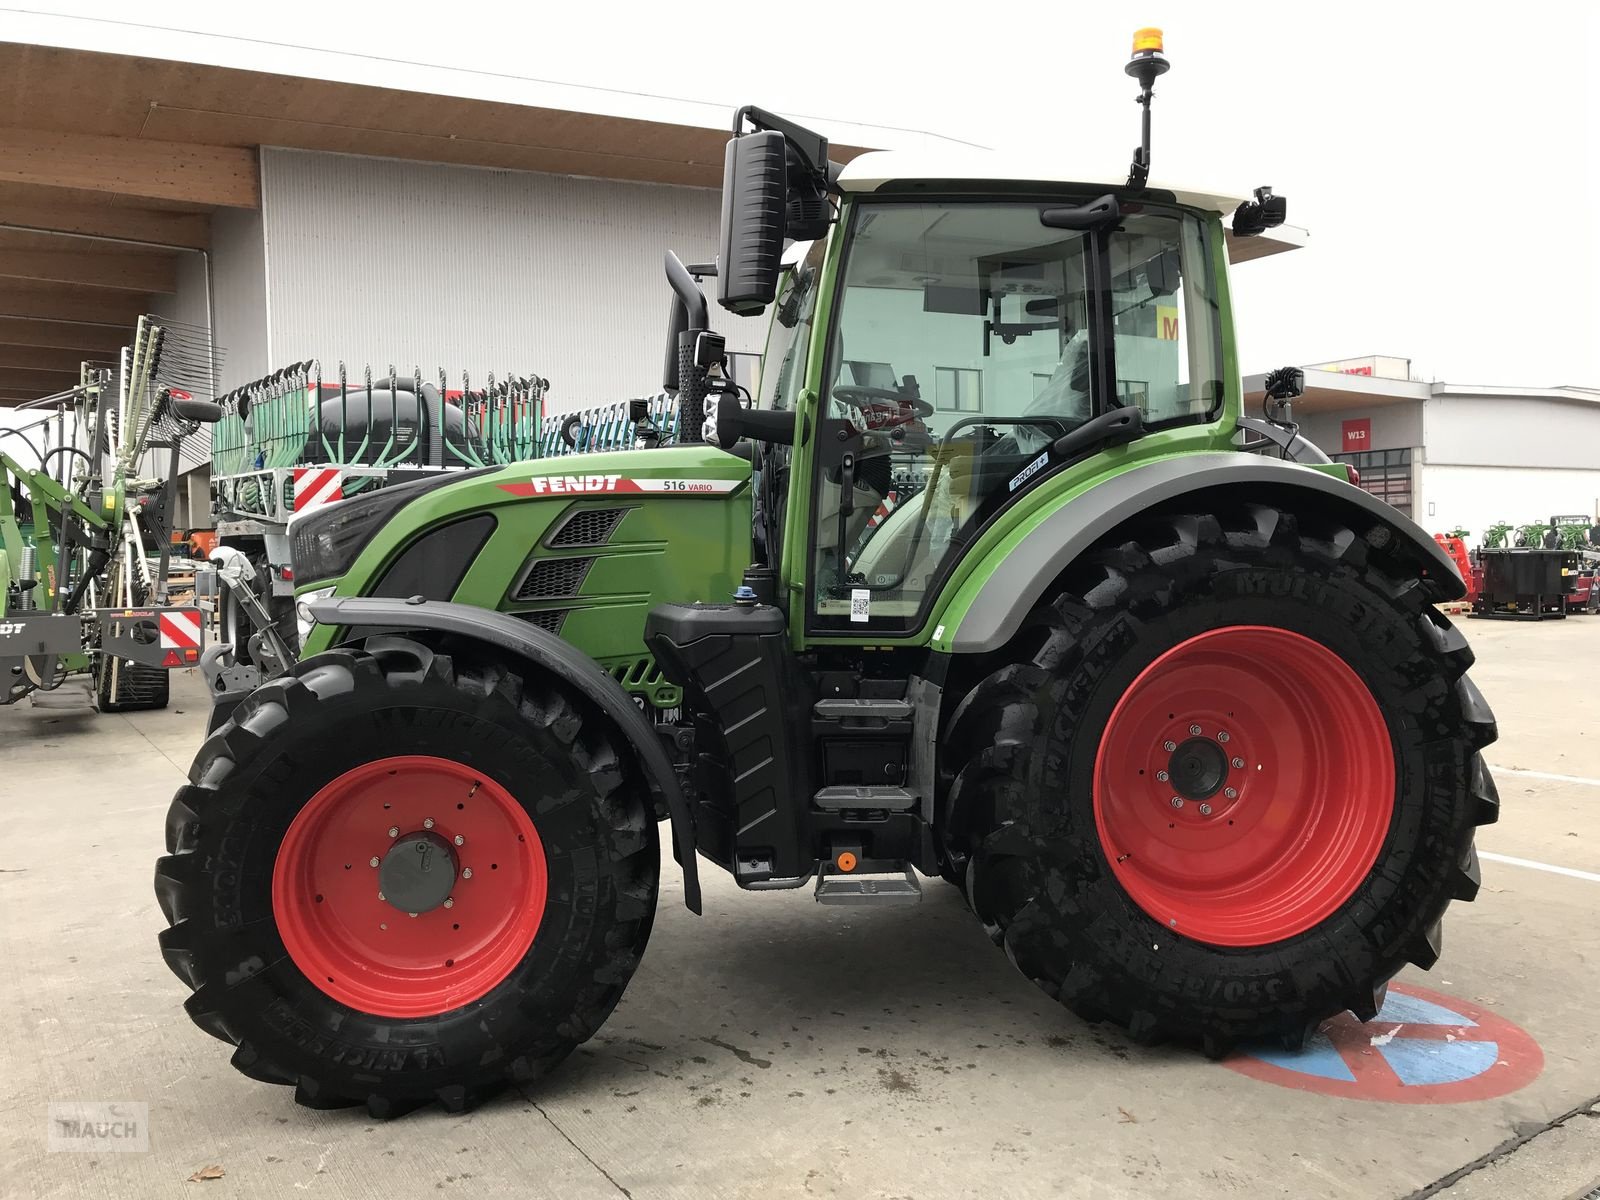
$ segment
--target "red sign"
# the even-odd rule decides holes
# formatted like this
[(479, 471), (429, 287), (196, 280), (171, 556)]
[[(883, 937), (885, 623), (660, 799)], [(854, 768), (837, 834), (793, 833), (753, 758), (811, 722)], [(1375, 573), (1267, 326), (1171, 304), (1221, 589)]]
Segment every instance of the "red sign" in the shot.
[(1371, 446), (1371, 418), (1343, 420), (1342, 425), (1342, 452), (1349, 453), (1369, 450)]
[(1222, 1065), (1250, 1078), (1298, 1090), (1355, 1100), (1421, 1104), (1443, 1104), (1476, 1101), (1509, 1094), (1533, 1081), (1544, 1067), (1541, 1048), (1526, 1031), (1481, 1006), (1406, 984), (1392, 984), (1376, 1020), (1363, 1024), (1346, 1012), (1325, 1022), (1300, 1051), (1286, 1051), (1276, 1046), (1243, 1047)]

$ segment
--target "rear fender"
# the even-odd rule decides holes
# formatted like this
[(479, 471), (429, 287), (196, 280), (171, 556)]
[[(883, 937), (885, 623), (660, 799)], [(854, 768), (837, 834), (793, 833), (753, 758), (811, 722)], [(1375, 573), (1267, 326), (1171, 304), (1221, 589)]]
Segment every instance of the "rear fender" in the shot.
[(362, 630), (390, 632), (417, 631), (445, 633), (479, 642), (495, 651), (497, 657), (511, 656), (529, 668), (553, 675), (602, 710), (613, 722), (630, 746), (652, 795), (669, 813), (676, 857), (682, 870), (687, 908), (699, 915), (701, 907), (692, 816), (673, 767), (654, 728), (619, 684), (583, 653), (553, 635), (507, 614), (445, 601), (419, 601), (395, 598), (325, 598), (311, 601), (307, 606), (318, 624), (340, 627), (359, 637)]
[(1232, 494), (1300, 495), (1309, 507), (1339, 514), (1361, 533), (1384, 527), (1447, 601), (1465, 596), (1465, 587), (1454, 562), (1432, 538), (1400, 511), (1325, 470), (1250, 454), (1223, 452), (1177, 455), (1143, 464), (1106, 479), (1051, 511), (1015, 544), (994, 550), (971, 577), (983, 581), (962, 606), (959, 599), (945, 617), (956, 628), (949, 648), (956, 653), (989, 653), (1004, 647), (1062, 572), (1085, 551), (1122, 524), (1155, 507), (1189, 500), (1203, 505), (1205, 494), (1225, 489)]

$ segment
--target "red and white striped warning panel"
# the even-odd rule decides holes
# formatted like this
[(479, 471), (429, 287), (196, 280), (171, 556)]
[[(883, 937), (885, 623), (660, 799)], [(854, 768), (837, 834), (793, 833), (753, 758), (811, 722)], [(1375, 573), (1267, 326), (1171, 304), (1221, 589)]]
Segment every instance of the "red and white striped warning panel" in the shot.
[(302, 514), (343, 498), (342, 491), (342, 471), (336, 467), (296, 468), (293, 473), (293, 507), (296, 514)]
[(159, 613), (159, 644), (163, 649), (198, 650), (202, 643), (202, 620), (199, 610), (170, 610)]

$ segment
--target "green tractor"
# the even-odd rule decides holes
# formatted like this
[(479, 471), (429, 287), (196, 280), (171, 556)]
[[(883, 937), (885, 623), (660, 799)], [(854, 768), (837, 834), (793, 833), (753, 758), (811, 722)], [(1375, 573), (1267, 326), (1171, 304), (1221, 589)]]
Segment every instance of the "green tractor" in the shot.
[(1465, 589), (1436, 542), (1299, 436), (1288, 413), (1296, 372), (1275, 375), (1267, 419), (1243, 416), (1226, 264), (1289, 243), (1282, 200), (1263, 188), (1246, 200), (1148, 183), (1150, 86), (1167, 63), (1147, 36), (1129, 64), (1146, 106), (1145, 134), (1127, 178), (871, 154), (837, 167), (820, 136), (755, 108), (740, 109), (726, 156), (721, 254), (714, 267), (719, 303), (735, 315), (771, 314), (762, 377), (753, 395), (731, 384), (694, 275), (668, 255), (674, 301), (665, 374), (678, 399), (677, 434), (652, 447), (469, 470), (335, 503), (290, 525), (303, 650), (293, 669), (225, 706), (171, 807), (155, 888), (169, 924), (159, 940), (198, 1026), (235, 1047), (233, 1065), (315, 1107), (361, 1104), (381, 1118), (433, 1102), (460, 1112), (507, 1084), (534, 1082), (601, 1027), (638, 966), (653, 924), (665, 820), (689, 909), (701, 911), (701, 858), (751, 892), (812, 886), (819, 902), (870, 906), (916, 902), (926, 877), (954, 884), (986, 934), (1053, 999), (1144, 1044), (1175, 1038), (1219, 1056), (1246, 1039), (1298, 1046), (1330, 1014), (1374, 1017), (1392, 975), (1439, 959), (1443, 911), (1479, 890), (1474, 827), (1495, 820), (1499, 801), (1479, 751), (1497, 734), (1463, 637), (1435, 606)]

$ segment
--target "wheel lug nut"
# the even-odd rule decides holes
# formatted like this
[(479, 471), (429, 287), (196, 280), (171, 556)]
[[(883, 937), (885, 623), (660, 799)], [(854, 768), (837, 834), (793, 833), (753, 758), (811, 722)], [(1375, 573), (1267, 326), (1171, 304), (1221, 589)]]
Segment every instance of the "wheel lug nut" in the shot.
[(1169, 780), (1170, 776), (1168, 771), (1163, 769), (1156, 772), (1156, 778), (1160, 781), (1164, 782)]
[(468, 879), (472, 878), (473, 873), (471, 868), (469, 867), (463, 869), (461, 877), (464, 879)]
[(384, 893), (380, 890), (378, 893), (378, 899), (381, 901), (386, 901), (386, 897)]
[(1175, 809), (1182, 809), (1184, 806), (1184, 802), (1183, 798), (1174, 795), (1170, 800), (1171, 806)]
[(1197, 807), (1202, 816), (1210, 816), (1212, 813), (1212, 807), (1207, 803), (1202, 803)]
[(435, 823), (433, 818), (429, 817), (424, 819), (423, 825), (425, 829), (430, 829), (434, 828)]
[(442, 906), (447, 909), (452, 908), (454, 903), (453, 898), (446, 898)]
[(375, 868), (380, 867), (380, 859), (376, 856), (372, 856), (369, 861), (369, 866)]
[(1230, 739), (1230, 735), (1225, 731), (1219, 731), (1216, 736), (1216, 740), (1221, 743), (1227, 743)]
[(388, 836), (395, 839), (399, 834), (399, 830), (397, 826), (391, 826), (388, 832)]
[(1172, 752), (1176, 750), (1177, 747), (1175, 742), (1171, 740), (1167, 740), (1163, 742), (1163, 749), (1168, 752)]
[(419, 914), (415, 912), (409, 912), (407, 916), (413, 919), (418, 918)]
[(1202, 727), (1198, 724), (1191, 724), (1189, 727), (1189, 733), (1194, 736), (1200, 735), (1202, 731)]
[(1227, 787), (1224, 792), (1225, 796), (1229, 799), (1236, 799), (1238, 795), (1237, 789), (1232, 787)]
[(1231, 761), (1231, 765), (1236, 769), (1242, 769), (1245, 765), (1245, 760), (1241, 757), (1236, 756)]
[(454, 843), (457, 847), (464, 845), (464, 836), (458, 834), (453, 839)]

